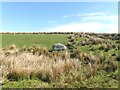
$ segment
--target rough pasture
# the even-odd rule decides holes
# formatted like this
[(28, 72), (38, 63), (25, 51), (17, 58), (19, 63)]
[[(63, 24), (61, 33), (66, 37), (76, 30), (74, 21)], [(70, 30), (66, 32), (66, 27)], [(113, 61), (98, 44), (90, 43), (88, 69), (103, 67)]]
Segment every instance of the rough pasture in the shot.
[[(53, 87), (62, 88), (60, 87), (66, 88), (64, 87), (71, 88), (117, 88), (118, 86), (118, 82), (119, 78), (118, 71), (120, 68), (118, 64), (120, 60), (120, 57), (118, 53), (120, 52), (119, 48), (119, 38), (115, 35), (106, 34), (84, 33), (76, 33), (66, 34), (61, 34), (9, 34), (3, 34), (3, 47), (0, 51), (0, 72), (2, 73), (1, 82), (3, 88), (11, 87), (12, 89), (13, 87), (20, 88), (28, 87), (39, 88), (55, 88)], [(65, 51), (51, 51), (51, 46), (56, 43), (61, 43), (67, 46), (68, 49)], [(115, 39), (113, 38), (116, 37)], [(84, 41), (84, 46), (83, 44)]]

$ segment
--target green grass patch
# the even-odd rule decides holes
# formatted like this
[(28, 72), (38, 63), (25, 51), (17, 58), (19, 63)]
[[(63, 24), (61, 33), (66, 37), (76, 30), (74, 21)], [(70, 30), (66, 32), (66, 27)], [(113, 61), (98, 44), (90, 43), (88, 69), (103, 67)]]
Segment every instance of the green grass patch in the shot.
[(34, 44), (38, 45), (42, 47), (48, 47), (50, 49), (53, 44), (58, 43), (66, 44), (67, 42), (67, 36), (69, 35), (63, 34), (47, 34), (49, 35), (43, 34), (17, 34), (13, 35), (9, 34), (3, 34), (2, 37), (2, 47), (5, 48), (6, 48), (12, 44), (14, 44), (19, 48), (23, 47), (24, 46), (28, 47), (33, 45)]
[(43, 82), (39, 80), (22, 80), (18, 81), (9, 81), (5, 83), (6, 84), (1, 87), (3, 88), (49, 88), (48, 83)]

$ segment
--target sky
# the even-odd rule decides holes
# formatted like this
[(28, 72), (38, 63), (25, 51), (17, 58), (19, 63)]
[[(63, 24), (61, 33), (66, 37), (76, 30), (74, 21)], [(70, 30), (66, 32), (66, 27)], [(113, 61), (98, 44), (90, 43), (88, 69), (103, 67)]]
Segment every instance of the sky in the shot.
[(2, 32), (88, 32), (107, 33), (118, 33), (118, 3), (116, 2), (2, 2)]

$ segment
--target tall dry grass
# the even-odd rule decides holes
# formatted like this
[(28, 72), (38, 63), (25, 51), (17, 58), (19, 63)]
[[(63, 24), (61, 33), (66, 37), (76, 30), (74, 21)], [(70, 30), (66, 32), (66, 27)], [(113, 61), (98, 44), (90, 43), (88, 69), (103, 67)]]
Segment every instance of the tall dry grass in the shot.
[(78, 69), (79, 71), (80, 65), (81, 67), (81, 62), (76, 59), (70, 59), (67, 52), (64, 52), (66, 53), (62, 55), (62, 58), (57, 57), (55, 61), (55, 59), (54, 57), (52, 58), (49, 57), (44, 55), (34, 55), (31, 53), (23, 53), (19, 54), (16, 56), (15, 54), (11, 54), (7, 56), (2, 52), (0, 54), (0, 73), (2, 73), (1, 81), (2, 80), (8, 79), (11, 80), (18, 80), (22, 78), (25, 78), (30, 79), (36, 77), (44, 81), (50, 82), (51, 81), (55, 81), (61, 78), (61, 75), (65, 74), (72, 73), (74, 74)]

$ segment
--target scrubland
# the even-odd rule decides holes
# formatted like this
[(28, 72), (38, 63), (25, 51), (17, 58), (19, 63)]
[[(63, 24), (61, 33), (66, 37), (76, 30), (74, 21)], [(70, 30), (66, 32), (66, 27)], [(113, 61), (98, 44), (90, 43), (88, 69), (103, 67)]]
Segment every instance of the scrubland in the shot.
[[(118, 72), (120, 68), (119, 65), (120, 58), (119, 54), (120, 50), (119, 41), (120, 38), (118, 34), (106, 34), (84, 33), (58, 34), (60, 33), (56, 34), (3, 34), (2, 37), (2, 47), (0, 50), (0, 71), (1, 75), (0, 78), (0, 82), (3, 88), (118, 88), (118, 82), (120, 78), (119, 74)], [(61, 51), (55, 51), (51, 48), (54, 43), (61, 43), (67, 46), (67, 50)]]

